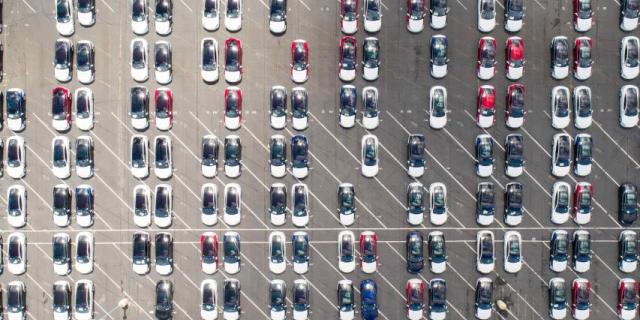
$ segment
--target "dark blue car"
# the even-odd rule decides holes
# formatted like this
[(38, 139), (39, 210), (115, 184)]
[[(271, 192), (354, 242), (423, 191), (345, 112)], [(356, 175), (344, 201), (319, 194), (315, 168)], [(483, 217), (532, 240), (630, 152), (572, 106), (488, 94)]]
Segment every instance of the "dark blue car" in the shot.
[(360, 282), (361, 302), (361, 314), (363, 320), (376, 320), (378, 317), (377, 289), (377, 285), (375, 281), (371, 279), (367, 279)]

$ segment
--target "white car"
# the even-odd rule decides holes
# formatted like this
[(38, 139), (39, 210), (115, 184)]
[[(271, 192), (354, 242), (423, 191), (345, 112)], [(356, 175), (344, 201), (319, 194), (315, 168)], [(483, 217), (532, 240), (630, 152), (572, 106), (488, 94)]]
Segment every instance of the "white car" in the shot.
[(85, 40), (81, 40), (76, 43), (76, 70), (78, 81), (83, 84), (89, 84), (93, 82), (95, 78), (95, 51), (93, 42)]
[[(26, 126), (26, 95), (23, 89), (17, 88), (11, 88), (6, 90), (7, 124), (8, 128), (14, 132), (18, 132), (24, 130)], [(2, 126), (0, 123), (0, 129)]]
[(496, 23), (496, 0), (478, 0), (477, 5), (478, 24), (478, 28), (480, 32), (488, 32), (492, 31), (495, 27)]
[(240, 30), (242, 26), (242, 21), (243, 9), (242, 0), (226, 0), (225, 11), (225, 22), (224, 20), (225, 27), (228, 31), (235, 32)]
[(133, 176), (139, 179), (146, 178), (149, 174), (148, 146), (148, 139), (146, 135), (134, 135), (131, 137), (130, 144), (131, 155), (130, 162), (130, 171)]
[(147, 80), (149, 76), (148, 63), (148, 42), (143, 38), (136, 38), (131, 41), (130, 46), (131, 55), (130, 68), (130, 72), (131, 76), (135, 81), (142, 82)]
[(379, 170), (378, 140), (378, 139), (375, 135), (367, 134), (362, 137), (361, 142), (361, 172), (363, 176), (368, 177), (375, 177)]
[(26, 225), (27, 219), (27, 195), (25, 187), (21, 185), (11, 185), (7, 190), (6, 196), (7, 206), (6, 210), (7, 214), (7, 220), (9, 225), (15, 228), (20, 228)]
[(202, 0), (203, 5), (202, 8), (202, 14), (201, 21), (203, 28), (207, 31), (214, 31), (219, 28), (220, 16), (220, 7), (219, 0)]
[(564, 177), (568, 175), (570, 171), (571, 167), (571, 151), (572, 147), (571, 140), (571, 136), (566, 133), (558, 133), (553, 136), (551, 173), (556, 177)]
[(522, 239), (520, 233), (516, 231), (507, 231), (504, 236), (504, 268), (505, 272), (514, 274), (520, 271), (522, 267)]
[(56, 3), (56, 28), (58, 33), (64, 36), (70, 36), (75, 32), (74, 23), (74, 6), (72, 0), (57, 0)]
[(71, 173), (70, 145), (69, 140), (66, 136), (57, 136), (52, 139), (51, 145), (52, 155), (52, 171), (55, 177), (61, 179), (65, 179), (69, 177)]
[(12, 178), (16, 179), (20, 179), (24, 177), (26, 173), (26, 155), (25, 142), (23, 136), (12, 136), (7, 139), (6, 145), (7, 149), (7, 174)]
[(138, 35), (142, 35), (146, 34), (149, 30), (148, 20), (149, 16), (148, 11), (148, 4), (147, 0), (131, 0), (131, 28), (134, 34)]
[(155, 30), (158, 35), (164, 36), (169, 35), (172, 31), (172, 22), (173, 4), (173, 0), (155, 0), (156, 5), (155, 8)]
[(379, 115), (379, 106), (378, 89), (372, 86), (368, 86), (362, 89), (363, 110), (362, 113), (362, 125), (365, 129), (369, 130), (373, 130), (377, 128), (380, 122)]
[(279, 231), (274, 231), (269, 234), (269, 269), (271, 273), (278, 274), (282, 274), (286, 269), (286, 237), (284, 233)]
[(157, 83), (164, 85), (169, 84), (172, 80), (172, 47), (169, 41), (160, 40), (155, 42), (154, 49), (154, 75)]
[(74, 320), (89, 320), (94, 319), (94, 286), (93, 281), (85, 279), (81, 279), (76, 282), (74, 291), (75, 295), (74, 316)]
[(341, 231), (338, 236), (338, 256), (339, 260), (338, 264), (338, 268), (341, 272), (346, 273), (350, 273), (354, 271), (356, 267), (355, 250), (355, 234), (351, 231)]
[(73, 50), (73, 43), (71, 39), (61, 38), (56, 40), (54, 48), (54, 59), (53, 63), (54, 67), (54, 76), (57, 81), (62, 82), (69, 82), (72, 78), (72, 72)]
[(476, 265), (477, 271), (482, 274), (486, 274), (490, 273), (494, 271), (495, 263), (495, 253), (494, 236), (493, 232), (484, 230), (477, 233), (476, 246), (476, 257), (477, 255)]
[(364, 30), (369, 33), (375, 33), (381, 30), (381, 20), (382, 16), (380, 0), (365, 0), (364, 3), (363, 17), (364, 23)]
[(625, 85), (620, 89), (619, 96), (619, 121), (620, 125), (624, 128), (631, 128), (637, 126), (639, 121), (640, 96), (639, 93), (640, 92), (638, 87), (634, 85)]
[(591, 89), (586, 86), (578, 86), (574, 88), (573, 99), (574, 126), (578, 129), (585, 129), (590, 127), (592, 123), (593, 108), (592, 103), (592, 98)]
[(236, 183), (228, 183), (224, 188), (224, 204), (223, 219), (225, 223), (230, 226), (234, 226), (239, 224), (241, 220), (242, 194), (241, 186)]
[(133, 192), (134, 213), (133, 219), (134, 223), (137, 227), (144, 228), (150, 226), (152, 221), (151, 216), (151, 190), (147, 185), (141, 184), (134, 187)]
[(448, 217), (447, 194), (447, 188), (443, 183), (439, 182), (434, 182), (429, 186), (430, 204), (429, 211), (430, 209), (430, 220), (431, 224), (438, 226), (446, 223)]
[(291, 104), (292, 126), (296, 131), (305, 130), (308, 126), (308, 97), (306, 89), (302, 87), (294, 87), (291, 91)]
[(155, 159), (154, 166), (154, 173), (158, 179), (167, 179), (171, 177), (173, 169), (172, 156), (172, 145), (171, 138), (167, 136), (161, 135), (154, 138)]
[(76, 110), (75, 115), (76, 125), (79, 129), (84, 131), (88, 131), (92, 129), (94, 125), (94, 96), (92, 90), (86, 87), (82, 87), (75, 90), (74, 96)]
[(639, 54), (640, 48), (640, 41), (638, 37), (634, 36), (627, 36), (622, 38), (620, 44), (620, 59), (621, 77), (626, 80), (631, 80), (637, 78), (640, 72)]
[(92, 232), (81, 232), (77, 234), (75, 243), (76, 247), (76, 257), (75, 261), (76, 263), (75, 268), (79, 273), (84, 274), (88, 274), (93, 271), (94, 259), (94, 238)]
[(291, 219), (293, 224), (297, 227), (304, 227), (308, 225), (310, 212), (309, 205), (309, 193), (307, 185), (303, 183), (297, 183), (292, 186), (291, 199), (292, 208)]
[(212, 183), (206, 183), (202, 185), (200, 194), (201, 198), (202, 207), (201, 208), (201, 221), (204, 225), (208, 226), (212, 226), (216, 224), (218, 220), (218, 190), (216, 185)]
[(441, 86), (433, 86), (430, 90), (430, 99), (429, 120), (429, 124), (431, 128), (436, 129), (440, 129), (444, 128), (447, 122), (447, 91), (445, 87)]
[(206, 320), (214, 320), (218, 319), (218, 312), (219, 310), (217, 305), (218, 301), (217, 288), (217, 282), (212, 279), (205, 279), (201, 281), (200, 290), (200, 315), (201, 319)]
[(173, 203), (173, 197), (172, 186), (169, 184), (160, 184), (155, 187), (155, 204), (153, 212), (153, 218), (155, 225), (161, 228), (166, 228), (170, 227), (172, 223)]
[[(209, 38), (203, 38), (201, 42), (201, 55), (202, 53), (200, 68), (201, 66), (201, 76), (204, 82), (211, 83), (216, 82), (219, 78), (218, 48), (218, 43), (216, 39), (208, 37)], [(202, 0), (205, 1), (210, 1), (208, 0)]]
[(571, 207), (570, 203), (571, 201), (571, 187), (567, 182), (559, 181), (554, 183), (553, 187), (552, 196), (552, 200), (551, 221), (555, 224), (563, 224), (569, 220)]
[(7, 252), (7, 261), (8, 263), (7, 268), (10, 273), (14, 275), (18, 275), (22, 274), (26, 272), (27, 264), (27, 251), (26, 238), (24, 234), (19, 232), (15, 232), (10, 234), (7, 240), (8, 245)]
[(340, 89), (339, 96), (339, 125), (343, 128), (350, 128), (354, 127), (356, 122), (357, 104), (357, 91), (355, 85), (342, 85)]
[(564, 86), (556, 86), (552, 89), (550, 99), (552, 124), (553, 128), (558, 129), (565, 129), (569, 125), (571, 117), (570, 98), (570, 92), (568, 87)]

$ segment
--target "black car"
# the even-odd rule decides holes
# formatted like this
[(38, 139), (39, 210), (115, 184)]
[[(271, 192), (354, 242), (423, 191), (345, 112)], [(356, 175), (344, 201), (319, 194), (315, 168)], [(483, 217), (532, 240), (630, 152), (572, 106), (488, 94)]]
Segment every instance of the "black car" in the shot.
[(52, 291), (52, 307), (54, 314), (71, 315), (71, 290), (68, 282), (61, 280), (54, 283)]
[[(297, 130), (302, 130), (307, 127), (308, 103), (308, 95), (306, 90), (301, 89), (299, 90), (292, 90), (291, 95), (291, 102), (292, 116), (294, 120), (293, 127)], [(296, 119), (304, 123), (297, 127), (296, 127)]]
[(282, 280), (272, 280), (269, 285), (269, 307), (271, 314), (280, 314), (285, 315), (287, 307), (286, 290), (286, 283)]
[(509, 183), (505, 186), (504, 203), (504, 220), (506, 224), (512, 226), (517, 225), (521, 222), (523, 213), (523, 185), (518, 182)]
[(505, 9), (505, 20), (511, 20), (520, 21), (523, 19), (524, 15), (524, 7), (523, 0), (506, 0)]
[[(56, 69), (67, 70), (71, 73), (73, 60), (73, 44), (70, 40), (66, 39), (59, 39), (55, 42), (54, 53), (54, 65)], [(69, 80), (71, 76), (69, 74)], [(58, 80), (64, 80), (63, 78)]]
[(565, 267), (568, 260), (569, 248), (569, 242), (568, 233), (563, 230), (557, 230), (552, 233), (550, 241), (550, 256), (549, 260), (550, 268), (554, 271), (558, 272), (564, 270)]
[(446, 36), (440, 35), (432, 36), (430, 44), (430, 56), (431, 72), (432, 76), (439, 78), (445, 76), (439, 72), (434, 72), (434, 68), (441, 67), (446, 67), (449, 61), (448, 54), (448, 40)]
[(429, 313), (433, 315), (436, 314), (446, 314), (448, 309), (447, 302), (447, 289), (446, 280), (439, 278), (435, 278), (437, 279), (432, 279), (429, 283), (429, 293), (428, 291), (429, 299)]
[(510, 177), (517, 177), (522, 173), (524, 164), (523, 140), (523, 136), (520, 134), (510, 134), (506, 137), (505, 146), (505, 167), (506, 175)]
[(209, 18), (213, 18), (217, 16), (218, 16), (218, 10), (219, 12), (218, 3), (219, 0), (205, 0), (203, 4), (203, 16)]
[(356, 208), (355, 203), (355, 199), (356, 193), (353, 184), (347, 183), (341, 183), (338, 188), (337, 198), (338, 204), (338, 211), (340, 220), (343, 225), (350, 225), (355, 219)]
[(142, 121), (146, 124), (144, 126), (133, 125), (134, 129), (141, 130), (146, 129), (146, 125), (148, 119), (149, 113), (149, 106), (148, 91), (146, 87), (140, 86), (135, 86), (131, 88), (130, 95), (130, 115), (132, 119), (132, 122), (138, 121)]
[(54, 221), (56, 216), (65, 216), (61, 220), (67, 221), (66, 225), (70, 222), (71, 208), (71, 203), (72, 199), (71, 192), (68, 186), (64, 185), (58, 185), (53, 188), (53, 207)]
[(201, 147), (201, 151), (202, 159), (201, 157), (202, 173), (207, 177), (215, 175), (215, 171), (217, 170), (218, 160), (219, 145), (216, 137), (211, 135), (207, 135), (202, 138)]
[(625, 31), (631, 31), (637, 28), (637, 20), (639, 16), (640, 10), (640, 0), (622, 0), (620, 8), (620, 27)]
[(201, 199), (201, 214), (203, 215), (202, 220), (207, 225), (212, 225), (217, 219), (218, 208), (217, 191), (215, 185), (211, 184), (206, 184), (202, 186)]
[(305, 313), (304, 319), (308, 314), (310, 306), (310, 302), (309, 289), (308, 281), (303, 279), (296, 279), (294, 283), (292, 291), (292, 295), (293, 309), (295, 313)]
[(147, 142), (144, 138), (144, 136), (137, 135), (132, 138), (131, 143), (131, 164), (132, 168), (147, 168), (148, 166), (146, 154), (147, 152)]
[(270, 202), (268, 210), (272, 223), (277, 225), (281, 225), (280, 222), (283, 224), (286, 218), (287, 202), (287, 191), (286, 186), (282, 183), (273, 183), (270, 189), (269, 196)]
[(92, 168), (94, 163), (94, 148), (92, 140), (88, 135), (83, 137), (79, 137), (76, 140), (76, 157), (75, 162), (77, 167), (82, 168)]
[(494, 304), (493, 301), (493, 284), (490, 278), (483, 277), (478, 279), (476, 283), (475, 294), (475, 301), (476, 315), (489, 313), (489, 316)]
[(493, 220), (495, 213), (495, 188), (493, 182), (482, 182), (478, 184), (476, 196), (476, 210), (477, 222), (482, 225), (489, 225)]
[(555, 314), (554, 310), (558, 310), (558, 313), (565, 314), (568, 306), (567, 299), (565, 281), (561, 278), (554, 278), (549, 281), (548, 295), (549, 311), (549, 315), (552, 316)]
[(224, 281), (223, 298), (223, 313), (233, 314), (239, 316), (241, 309), (240, 296), (241, 298), (241, 288), (239, 280), (231, 278)]
[(155, 315), (158, 320), (165, 320), (172, 319), (173, 305), (173, 283), (168, 280), (161, 280), (156, 283), (155, 294)]
[(155, 10), (155, 18), (156, 22), (162, 22), (167, 21), (171, 22), (173, 9), (173, 5), (172, 0), (156, 0), (155, 5), (156, 3)]
[(238, 233), (234, 232), (226, 232), (223, 237), (223, 259), (225, 266), (225, 269), (229, 269), (226, 266), (237, 266), (236, 269), (239, 270), (241, 256), (240, 255), (241, 246), (240, 237)]
[(171, 47), (169, 43), (165, 41), (157, 41), (154, 46), (155, 62), (155, 69), (160, 72), (171, 71), (172, 63), (172, 52)]
[(81, 185), (76, 188), (75, 192), (76, 198), (76, 215), (78, 220), (85, 220), (92, 221), (94, 213), (94, 192), (92, 187), (87, 185)]
[[(567, 37), (562, 36), (558, 36), (553, 38), (551, 42), (550, 49), (551, 58), (550, 61), (550, 66), (555, 72), (556, 68), (568, 68), (569, 64), (569, 56), (570, 52), (569, 41)], [(556, 76), (560, 79), (560, 74)], [(552, 75), (556, 74), (552, 71)]]
[(621, 271), (627, 273), (635, 271), (637, 267), (638, 256), (637, 241), (637, 236), (636, 232), (629, 230), (623, 230), (620, 234), (618, 240), (618, 266)]
[(269, 17), (269, 21), (277, 23), (283, 22), (286, 29), (287, 6), (287, 0), (270, 0)]
[[(203, 39), (202, 46), (202, 71), (216, 71), (215, 81), (217, 78), (218, 62), (217, 51), (217, 43), (214, 42), (214, 39), (208, 38)], [(215, 2), (213, 1), (205, 1), (208, 2)]]
[(171, 274), (173, 267), (173, 238), (170, 233), (165, 232), (161, 232), (156, 234), (155, 239), (155, 257), (156, 271), (160, 270), (162, 274)]
[(340, 313), (353, 313), (355, 309), (355, 299), (353, 283), (349, 280), (339, 280), (337, 287), (337, 294), (338, 308)]
[(339, 102), (340, 100), (339, 109), (340, 123), (342, 127), (349, 128), (355, 126), (355, 121), (351, 121), (347, 119), (355, 119), (356, 114), (357, 94), (356, 87), (352, 85), (344, 85), (340, 88), (339, 97)]
[(239, 136), (226, 136), (224, 142), (224, 154), (225, 156), (224, 161), (224, 165), (231, 167), (240, 166), (240, 162), (242, 158), (242, 147)]
[(287, 154), (286, 141), (283, 135), (275, 135), (271, 137), (269, 146), (270, 148), (270, 158), (269, 162), (272, 167), (272, 171), (275, 171), (273, 167), (282, 168), (286, 166), (287, 160)]
[(294, 169), (301, 168), (308, 168), (308, 141), (306, 136), (302, 135), (297, 135), (292, 137), (291, 142), (291, 146), (292, 166)]
[[(283, 128), (286, 123), (287, 105), (287, 92), (285, 88), (281, 86), (275, 86), (271, 88), (269, 99), (270, 101), (270, 114), (272, 118), (271, 124), (275, 129), (279, 129)], [(275, 125), (276, 119), (285, 119), (284, 123), (276, 124)]]
[(421, 134), (411, 134), (408, 139), (407, 148), (407, 162), (411, 172), (411, 168), (423, 168), (425, 164), (425, 151), (426, 143), (425, 136)]
[[(369, 37), (364, 40), (363, 45), (362, 55), (363, 69), (377, 69), (380, 65), (380, 45), (378, 39), (374, 37)], [(375, 72), (375, 76), (369, 79), (364, 73), (363, 76), (366, 80), (375, 80), (378, 76), (378, 72)]]
[(407, 264), (407, 271), (411, 273), (419, 273), (424, 269), (423, 237), (421, 233), (417, 231), (407, 232), (405, 246), (405, 253)]
[[(80, 72), (94, 72), (95, 56), (94, 47), (93, 43), (89, 41), (78, 41), (76, 49), (76, 58), (77, 70)], [(84, 81), (84, 82), (80, 79), (81, 82), (86, 83), (92, 81)], [(93, 79), (93, 76), (90, 78)]]
[(626, 225), (631, 225), (637, 218), (638, 212), (637, 201), (638, 193), (637, 188), (634, 184), (630, 183), (622, 183), (618, 189), (618, 219), (621, 224)]
[(132, 21), (140, 22), (141, 21), (146, 21), (147, 19), (147, 0), (132, 0), (131, 15)]
[(61, 233), (59, 234), (55, 234), (52, 239), (52, 258), (54, 266), (54, 271), (57, 271), (58, 268), (62, 270), (54, 273), (59, 274), (65, 275), (71, 271), (71, 245), (69, 235)]
[(149, 234), (145, 232), (138, 231), (133, 234), (132, 247), (132, 260), (134, 267), (134, 271), (137, 271), (135, 266), (140, 266), (141, 271), (146, 271), (144, 272), (139, 272), (145, 274), (149, 271), (148, 267), (151, 260), (151, 246), (150, 241)]
[(26, 287), (22, 281), (13, 281), (8, 283), (7, 290), (7, 311), (10, 315), (13, 314), (20, 314), (25, 319), (24, 313), (26, 310)]
[(573, 235), (572, 251), (573, 263), (574, 269), (578, 272), (583, 272), (587, 271), (590, 267), (590, 261), (592, 256), (591, 249), (591, 237), (589, 232), (584, 230), (576, 230)]
[[(6, 110), (8, 122), (17, 120), (22, 125), (17, 128), (9, 128), (16, 131), (23, 130), (25, 125), (26, 105), (26, 96), (23, 90), (19, 89), (8, 89), (6, 92)], [(0, 74), (2, 74), (2, 69), (0, 65)], [(2, 99), (2, 95), (0, 93), (0, 99)], [(0, 110), (1, 108), (1, 100), (0, 102)], [(2, 120), (1, 115), (0, 116), (0, 120)]]

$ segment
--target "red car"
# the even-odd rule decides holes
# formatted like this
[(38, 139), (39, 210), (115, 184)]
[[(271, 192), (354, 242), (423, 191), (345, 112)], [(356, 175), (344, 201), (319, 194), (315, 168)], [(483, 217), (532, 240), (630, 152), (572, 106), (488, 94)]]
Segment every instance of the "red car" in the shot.
[(224, 119), (226, 128), (230, 130), (234, 130), (239, 129), (241, 124), (242, 118), (242, 92), (240, 88), (232, 86), (225, 89), (224, 98)]
[(157, 129), (162, 130), (167, 130), (171, 129), (173, 120), (173, 98), (172, 94), (171, 89), (165, 87), (161, 87), (156, 89), (154, 94), (155, 104), (155, 121)]
[(594, 13), (592, 5), (592, 0), (573, 0), (573, 17), (574, 27), (576, 31), (581, 32), (585, 32), (591, 29)]
[(346, 34), (350, 35), (356, 33), (357, 29), (358, 19), (358, 4), (359, 0), (340, 0), (340, 9), (341, 27), (341, 31)]
[(224, 45), (225, 65), (224, 72), (225, 76), (225, 80), (230, 83), (236, 83), (241, 81), (242, 75), (242, 58), (243, 54), (242, 45), (241, 41), (235, 38), (229, 38), (225, 40)]
[(365, 273), (372, 273), (376, 271), (378, 258), (377, 251), (377, 235), (372, 231), (365, 231), (360, 234), (359, 243), (361, 266), (361, 270)]
[(525, 109), (524, 97), (525, 91), (525, 87), (521, 84), (511, 84), (508, 88), (506, 99), (506, 112), (505, 119), (507, 127), (512, 128), (518, 128), (522, 126), (524, 121)]
[(291, 77), (293, 82), (298, 83), (303, 83), (308, 80), (309, 70), (309, 50), (308, 43), (304, 40), (294, 40), (291, 44)]
[(577, 37), (574, 43), (573, 59), (574, 57), (574, 75), (576, 79), (580, 80), (584, 80), (588, 79), (591, 75), (592, 71), (593, 60), (592, 39), (588, 37)]
[(52, 107), (51, 111), (52, 115), (52, 125), (56, 131), (65, 131), (70, 129), (72, 120), (71, 115), (71, 94), (69, 90), (64, 87), (60, 86), (56, 87), (52, 90)]
[(524, 70), (525, 59), (524, 58), (524, 49), (525, 45), (524, 40), (520, 37), (514, 36), (507, 39), (506, 44), (506, 55), (505, 53), (506, 61), (506, 75), (508, 79), (513, 80), (518, 80), (523, 76)]
[(629, 278), (624, 278), (619, 281), (618, 286), (618, 297), (617, 312), (620, 319), (629, 320), (636, 318), (638, 302), (637, 298), (638, 294), (638, 283), (636, 280)]
[(407, 7), (406, 20), (408, 32), (415, 33), (421, 32), (424, 28), (425, 21), (424, 17), (426, 16), (427, 10), (426, 4), (426, 0), (407, 0)]
[(218, 240), (217, 235), (213, 232), (203, 232), (200, 237), (201, 262), (201, 266), (202, 270), (205, 274), (212, 274), (218, 271)]
[(496, 40), (492, 37), (485, 36), (480, 39), (478, 44), (477, 53), (477, 77), (483, 80), (488, 80), (492, 78), (496, 72), (496, 67), (495, 69), (496, 61)]
[(351, 81), (355, 79), (356, 70), (357, 64), (357, 41), (355, 37), (349, 36), (344, 36), (340, 39), (339, 54), (339, 78), (344, 81)]
[(578, 224), (584, 224), (589, 223), (591, 219), (593, 196), (593, 187), (590, 183), (586, 182), (579, 182), (575, 187), (573, 203), (574, 203), (574, 221)]
[(585, 319), (589, 318), (591, 305), (590, 300), (590, 292), (591, 288), (590, 281), (586, 279), (582, 278), (578, 278), (573, 280), (572, 289), (572, 316), (576, 319)]
[(406, 292), (405, 292), (407, 319), (412, 320), (419, 320), (423, 318), (424, 300), (425, 286), (425, 282), (420, 279), (414, 279), (409, 279), (406, 284)]
[(495, 121), (495, 103), (496, 97), (495, 88), (490, 85), (484, 85), (479, 88), (477, 98), (477, 125), (482, 128), (488, 128), (492, 126)]

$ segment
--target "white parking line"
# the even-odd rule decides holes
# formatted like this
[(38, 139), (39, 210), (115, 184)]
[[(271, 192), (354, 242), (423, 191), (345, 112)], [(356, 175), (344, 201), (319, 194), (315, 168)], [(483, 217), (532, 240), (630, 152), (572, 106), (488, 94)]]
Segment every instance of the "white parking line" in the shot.
[(115, 13), (114, 9), (109, 5), (107, 1), (103, 0), (100, 1), (113, 13)]
[(33, 13), (37, 13), (37, 12), (26, 0), (22, 0), (22, 1)]
[(302, 0), (297, 0), (309, 11), (311, 11), (311, 8)]
[(181, 3), (192, 13), (193, 13), (193, 11), (184, 0), (180, 0)]
[(640, 163), (633, 159), (633, 157), (627, 153), (627, 151), (619, 145), (617, 141), (612, 138), (610, 134), (606, 131), (604, 129), (597, 121), (593, 120), (592, 121), (608, 138), (624, 153), (631, 162), (633, 162), (636, 167), (637, 168), (635, 169), (640, 168)]
[(543, 10), (547, 10), (546, 9), (539, 0), (535, 0), (535, 1)]
[(456, 0), (459, 5), (466, 11), (468, 11), (467, 7), (460, 1), (462, 0)]

